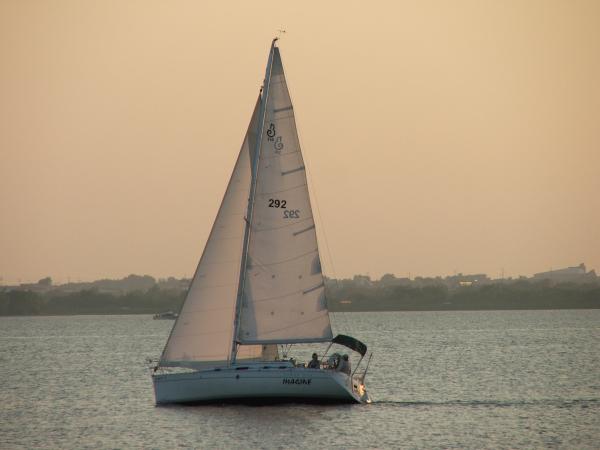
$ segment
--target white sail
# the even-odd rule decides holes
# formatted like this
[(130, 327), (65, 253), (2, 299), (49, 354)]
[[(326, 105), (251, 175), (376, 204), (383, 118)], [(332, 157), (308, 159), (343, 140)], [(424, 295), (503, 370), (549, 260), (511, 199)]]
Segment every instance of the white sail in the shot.
[[(163, 352), (160, 363), (161, 366), (181, 366), (192, 367), (227, 362), (230, 356), (234, 330), (233, 327), (246, 222), (245, 218), (251, 181), (251, 149), (255, 149), (259, 106), (257, 103), (246, 135), (226, 191), (209, 237), (189, 289), (186, 299)], [(261, 347), (242, 347), (239, 357), (260, 357)]]
[[(306, 400), (371, 403), (364, 385), (368, 364), (362, 374), (356, 375), (325, 367), (309, 368), (290, 359), (278, 360), (277, 344), (327, 341), (345, 346), (360, 353), (361, 361), (367, 350), (366, 345), (351, 337), (340, 334), (333, 339), (325, 299), (324, 284), (306, 178), (292, 107), (275, 38), (271, 46), (264, 85), (226, 192), (182, 309), (168, 340), (159, 363), (152, 373), (156, 404), (255, 399), (273, 401)], [(186, 367), (185, 372), (159, 369), (173, 366)]]
[(330, 341), (332, 335), (325, 297), (324, 284), (304, 164), (300, 148), (291, 101), (288, 91), (278, 48), (274, 47), (270, 77), (267, 73), (267, 102), (257, 171), (255, 192), (242, 300), (237, 337), (239, 343), (280, 343)]

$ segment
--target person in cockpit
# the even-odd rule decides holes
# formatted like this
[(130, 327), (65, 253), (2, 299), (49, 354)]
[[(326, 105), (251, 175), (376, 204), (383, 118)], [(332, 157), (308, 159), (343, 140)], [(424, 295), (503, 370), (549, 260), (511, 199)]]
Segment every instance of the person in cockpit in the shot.
[(309, 362), (307, 367), (313, 369), (319, 369), (320, 367), (320, 363), (318, 359), (318, 356), (315, 352), (314, 354), (313, 352), (311, 361)]

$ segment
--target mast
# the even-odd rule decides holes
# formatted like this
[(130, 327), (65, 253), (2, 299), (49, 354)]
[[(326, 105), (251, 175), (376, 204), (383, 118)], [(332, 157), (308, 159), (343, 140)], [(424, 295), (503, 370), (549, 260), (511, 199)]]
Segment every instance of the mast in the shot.
[(248, 248), (256, 189), (258, 166), (264, 131), (264, 125), (270, 85), (273, 56), (275, 45), (278, 38), (276, 37), (272, 41), (263, 85), (259, 116), (258, 137), (251, 166), (251, 184), (248, 201), (247, 212), (245, 219), (245, 227), (239, 281), (235, 309), (235, 314), (230, 364), (235, 363), (237, 355), (237, 349), (238, 345), (237, 338), (245, 282)]

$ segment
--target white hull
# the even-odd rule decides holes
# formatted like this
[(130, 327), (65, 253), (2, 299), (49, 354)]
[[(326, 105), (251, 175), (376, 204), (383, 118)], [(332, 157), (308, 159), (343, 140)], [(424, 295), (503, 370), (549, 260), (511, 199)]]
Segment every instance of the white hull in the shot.
[(268, 402), (278, 401), (370, 403), (370, 399), (364, 387), (356, 377), (351, 385), (350, 377), (341, 372), (285, 366), (276, 363), (264, 364), (259, 365), (224, 367), (219, 370), (212, 369), (181, 373), (153, 374), (153, 380), (156, 404), (232, 401), (254, 400)]

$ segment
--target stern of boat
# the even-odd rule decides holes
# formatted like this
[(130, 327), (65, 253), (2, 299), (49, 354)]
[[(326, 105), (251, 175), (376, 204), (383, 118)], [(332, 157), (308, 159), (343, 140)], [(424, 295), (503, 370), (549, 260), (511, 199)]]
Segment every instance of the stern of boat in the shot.
[(363, 380), (362, 377), (354, 376), (352, 380), (352, 390), (353, 394), (359, 397), (360, 403), (364, 403), (368, 404), (372, 402), (370, 395), (369, 395)]

